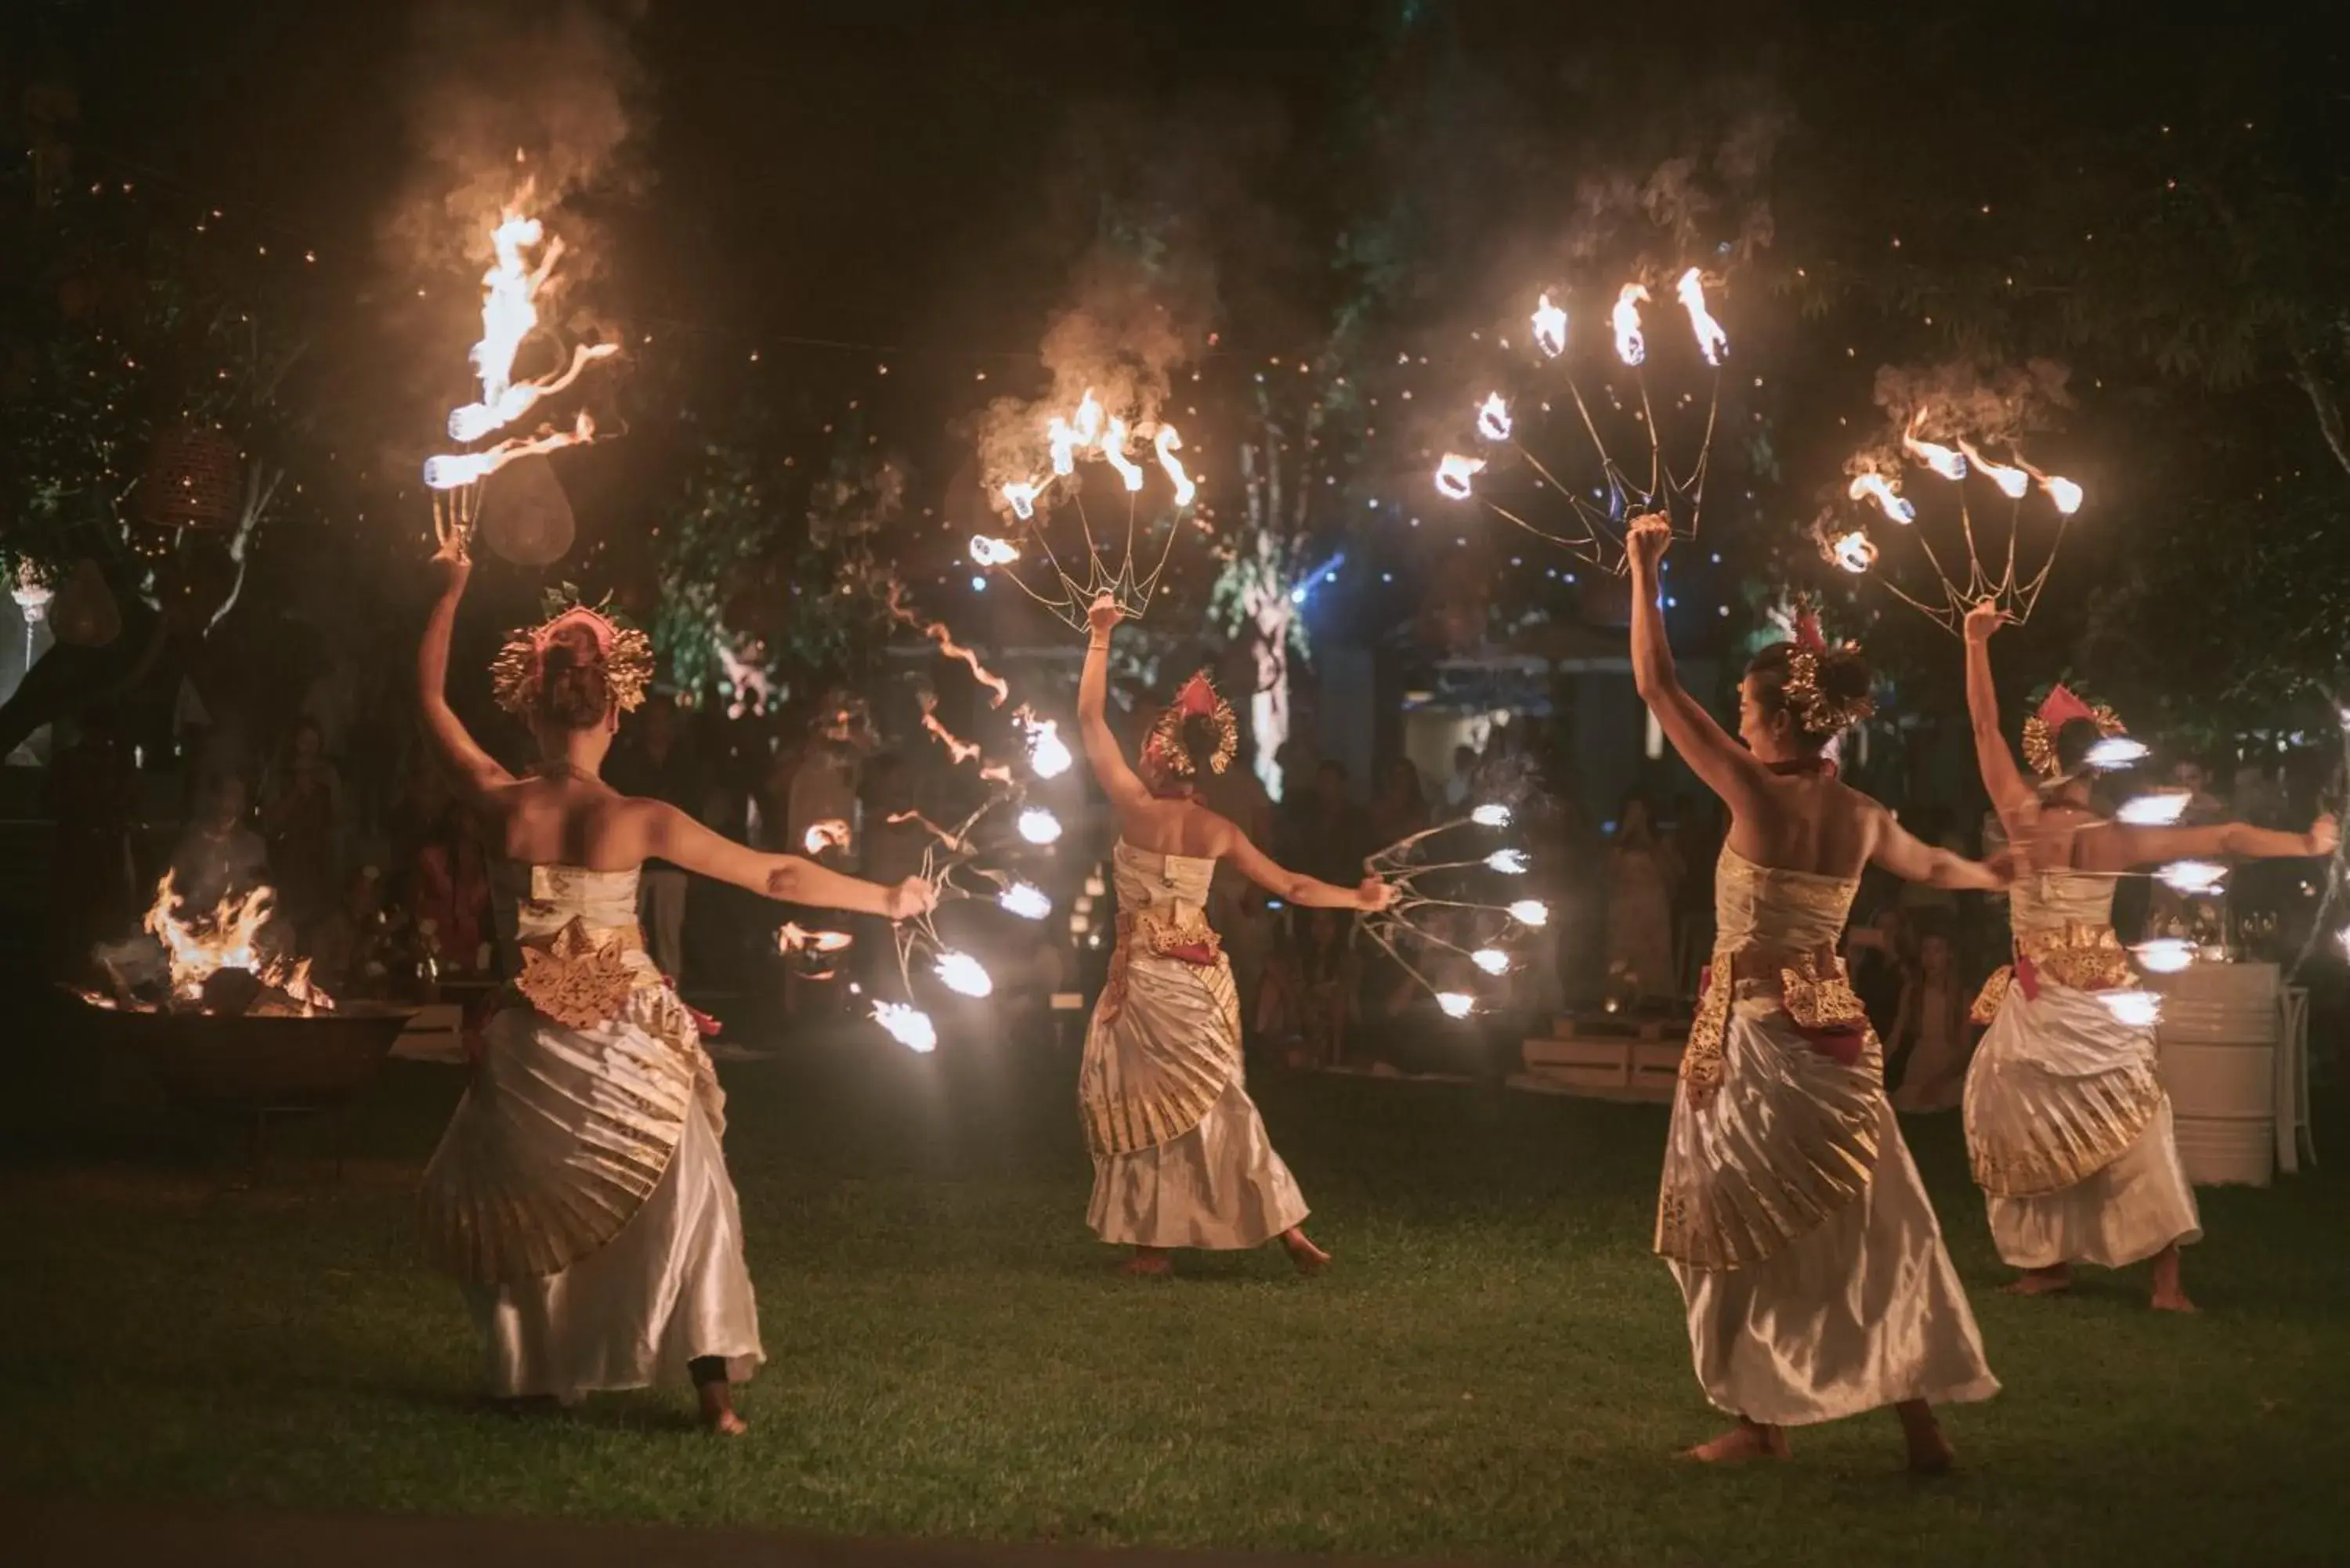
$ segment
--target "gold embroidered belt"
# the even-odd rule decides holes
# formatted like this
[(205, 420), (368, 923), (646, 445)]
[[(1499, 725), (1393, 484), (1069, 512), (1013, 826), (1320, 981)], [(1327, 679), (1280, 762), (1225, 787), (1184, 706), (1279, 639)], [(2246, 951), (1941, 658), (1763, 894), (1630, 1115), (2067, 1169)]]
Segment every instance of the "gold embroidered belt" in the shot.
[(573, 1029), (589, 1029), (617, 1017), (635, 992), (664, 983), (656, 970), (629, 962), (630, 957), (647, 951), (641, 929), (635, 921), (611, 927), (589, 928), (577, 916), (553, 934), (521, 943), (522, 970), (513, 987), (529, 1003), (553, 1021)]
[(2092, 992), (2126, 988), (2136, 980), (2127, 952), (2109, 925), (2069, 920), (2063, 925), (2015, 933), (2014, 961), (1990, 975), (1969, 1011), (1970, 1021), (1986, 1026), (1994, 1020), (2011, 988), (2021, 987), (2027, 1001), (2036, 999), (2041, 983), (2050, 981), (2077, 990)]
[(1858, 1062), (1871, 1032), (1865, 1008), (1850, 985), (1844, 962), (1832, 954), (1805, 953), (1779, 960), (1754, 950), (1718, 950), (1701, 979), (1700, 999), (1682, 1058), (1679, 1076), (1695, 1090), (1718, 1087), (1721, 1077), (1728, 1016), (1739, 979), (1775, 981), (1783, 1011), (1813, 1048), (1847, 1066)]
[(1124, 1006), (1128, 982), (1128, 968), (1138, 939), (1146, 953), (1172, 959), (1201, 968), (1214, 967), (1222, 957), (1220, 937), (1208, 923), (1204, 909), (1178, 903), (1160, 910), (1151, 908), (1121, 910), (1116, 919), (1116, 940), (1097, 1015), (1100, 1023), (1114, 1023)]

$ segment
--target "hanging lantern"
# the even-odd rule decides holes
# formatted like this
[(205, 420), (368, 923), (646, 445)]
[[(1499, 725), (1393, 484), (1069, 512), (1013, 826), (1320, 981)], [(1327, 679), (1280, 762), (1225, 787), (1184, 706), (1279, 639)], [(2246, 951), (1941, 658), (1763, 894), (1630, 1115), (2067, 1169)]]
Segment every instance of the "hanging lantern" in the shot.
[(97, 562), (85, 557), (77, 563), (46, 607), (51, 631), (59, 644), (81, 647), (103, 647), (110, 644), (121, 634), (120, 607)]
[(166, 429), (156, 436), (135, 498), (140, 520), (151, 527), (226, 529), (234, 524), (241, 508), (242, 458), (234, 441), (216, 427), (183, 424)]

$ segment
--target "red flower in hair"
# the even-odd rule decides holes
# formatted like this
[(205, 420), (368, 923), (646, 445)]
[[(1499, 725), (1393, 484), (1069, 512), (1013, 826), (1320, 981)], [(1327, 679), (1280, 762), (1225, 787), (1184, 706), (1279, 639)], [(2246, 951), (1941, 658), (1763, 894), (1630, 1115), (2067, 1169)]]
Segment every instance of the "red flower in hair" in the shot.
[(1815, 654), (1826, 651), (1827, 647), (1816, 612), (1807, 607), (1797, 611), (1794, 626), (1794, 640), (1799, 649)]
[(2061, 682), (2054, 686), (2036, 711), (2036, 716), (2052, 734), (2061, 732), (2064, 724), (2079, 720), (2097, 721), (2097, 714), (2085, 701)]

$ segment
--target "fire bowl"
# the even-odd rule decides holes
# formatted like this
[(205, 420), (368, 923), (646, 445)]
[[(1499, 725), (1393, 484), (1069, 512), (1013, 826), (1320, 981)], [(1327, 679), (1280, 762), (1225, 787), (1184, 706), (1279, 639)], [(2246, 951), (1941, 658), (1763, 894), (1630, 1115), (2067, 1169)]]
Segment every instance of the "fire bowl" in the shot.
[(127, 1048), (141, 1057), (172, 1101), (195, 1108), (241, 1112), (329, 1106), (342, 1103), (369, 1085), (414, 1010), (360, 1002), (310, 1016), (242, 1016), (108, 1009), (81, 1001), (81, 1017), (93, 1040)]

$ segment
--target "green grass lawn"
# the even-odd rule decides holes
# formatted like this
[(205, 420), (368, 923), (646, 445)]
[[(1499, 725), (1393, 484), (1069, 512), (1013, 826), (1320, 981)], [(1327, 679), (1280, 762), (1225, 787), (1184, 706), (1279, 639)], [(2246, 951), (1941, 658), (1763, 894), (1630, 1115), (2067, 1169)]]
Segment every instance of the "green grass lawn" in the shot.
[(1264, 1075), (1254, 1088), (1338, 1265), (1319, 1282), (1294, 1280), (1278, 1252), (1192, 1258), (1171, 1284), (1119, 1282), (1082, 1225), (1089, 1172), (1076, 1129), (1070, 1058), (1004, 1043), (956, 1058), (914, 1059), (862, 1033), (854, 1045), (730, 1068), (731, 1137), (770, 1362), (742, 1399), (754, 1436), (717, 1444), (691, 1430), (685, 1389), (605, 1397), (567, 1417), (515, 1419), (477, 1404), (473, 1336), (454, 1289), (416, 1261), (410, 1229), (414, 1182), (459, 1085), (452, 1069), (395, 1068), (359, 1116), (343, 1180), (310, 1155), (325, 1127), (293, 1135), (251, 1186), (201, 1160), (57, 1153), (64, 1123), (133, 1116), (127, 1084), (78, 1091), (72, 1113), (15, 1102), (6, 1126), (51, 1133), (43, 1152), (0, 1170), (0, 1491), (119, 1501), (197, 1498), (283, 1510), (488, 1512), (906, 1533), (1619, 1563), (2341, 1562), (2350, 1551), (2350, 1472), (2337, 1423), (2350, 1402), (2350, 1262), (2339, 1174), (2203, 1195), (2210, 1239), (2189, 1256), (2200, 1319), (2158, 1318), (2143, 1308), (2143, 1269), (2047, 1303), (2006, 1299), (1951, 1116), (1909, 1128), (2006, 1392), (1946, 1416), (1965, 1470), (1935, 1484), (1908, 1479), (1889, 1413), (1797, 1433), (1794, 1465), (1721, 1473), (1673, 1463), (1672, 1451), (1718, 1428), (1690, 1375), (1677, 1291), (1647, 1244), (1664, 1111), (1461, 1087)]

